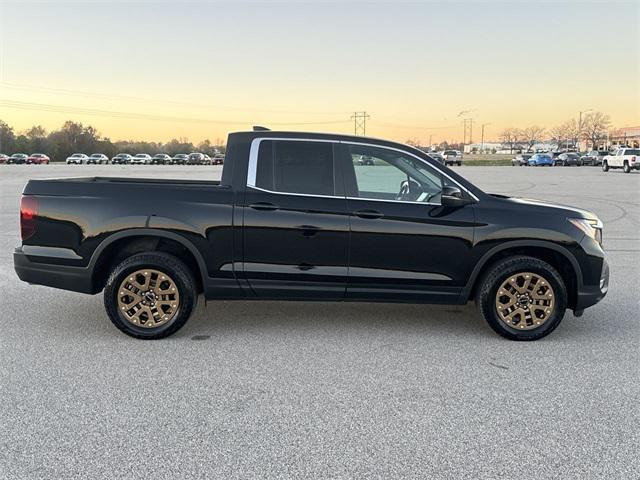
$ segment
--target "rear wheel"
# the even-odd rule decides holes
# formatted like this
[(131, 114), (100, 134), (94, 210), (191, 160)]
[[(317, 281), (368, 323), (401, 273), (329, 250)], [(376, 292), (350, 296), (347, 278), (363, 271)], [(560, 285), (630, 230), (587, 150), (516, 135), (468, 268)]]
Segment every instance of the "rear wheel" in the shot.
[(477, 293), (476, 302), (481, 313), (492, 329), (502, 336), (511, 340), (526, 341), (537, 340), (549, 334), (558, 326), (565, 314), (567, 303), (567, 291), (561, 276), (551, 265), (537, 258), (524, 256), (517, 256), (503, 259), (492, 266), (482, 278)]
[(607, 161), (603, 161), (602, 166), (602, 171), (604, 172), (608, 172), (609, 168), (608, 162)]
[(187, 321), (196, 305), (197, 293), (195, 278), (189, 268), (175, 256), (160, 252), (149, 252), (134, 255), (124, 260), (112, 270), (104, 290), (104, 302), (107, 313), (116, 327), (128, 335), (141, 339), (157, 339), (166, 337), (178, 331)]
[(627, 161), (625, 161), (623, 165), (623, 172), (626, 173), (630, 173), (631, 170), (629, 165)]

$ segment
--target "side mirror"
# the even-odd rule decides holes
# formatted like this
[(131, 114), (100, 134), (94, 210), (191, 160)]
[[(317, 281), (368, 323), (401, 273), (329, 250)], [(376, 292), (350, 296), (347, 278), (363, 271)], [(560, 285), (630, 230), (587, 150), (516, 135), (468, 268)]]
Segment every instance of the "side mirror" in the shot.
[(462, 192), (458, 187), (450, 186), (444, 186), (441, 192), (441, 205), (447, 207), (460, 207), (465, 205), (471, 203), (468, 199), (464, 198)]

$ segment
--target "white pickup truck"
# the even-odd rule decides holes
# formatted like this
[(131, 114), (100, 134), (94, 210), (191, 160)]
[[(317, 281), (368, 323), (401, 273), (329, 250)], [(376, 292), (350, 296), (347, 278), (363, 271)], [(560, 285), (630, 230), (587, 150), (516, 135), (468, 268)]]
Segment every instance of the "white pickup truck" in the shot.
[(636, 148), (625, 148), (619, 148), (612, 154), (608, 155), (603, 158), (602, 169), (606, 173), (609, 169), (622, 168), (625, 173), (629, 173), (632, 169), (640, 170), (640, 149)]

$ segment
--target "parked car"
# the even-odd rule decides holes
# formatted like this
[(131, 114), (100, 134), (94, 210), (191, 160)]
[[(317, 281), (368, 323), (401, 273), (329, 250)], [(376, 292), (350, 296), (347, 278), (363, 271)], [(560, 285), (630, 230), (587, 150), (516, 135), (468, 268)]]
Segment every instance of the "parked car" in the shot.
[(148, 154), (136, 154), (135, 156), (131, 157), (131, 159), (130, 163), (133, 164), (151, 164), (152, 162), (152, 157)]
[(554, 159), (554, 165), (569, 166), (581, 166), (582, 163), (578, 154), (576, 153), (563, 153), (559, 155)]
[(66, 163), (69, 164), (86, 164), (88, 159), (88, 155), (81, 153), (75, 153), (68, 157), (67, 156)]
[(25, 164), (28, 158), (28, 155), (21, 153), (15, 153), (8, 158), (6, 162), (8, 164)]
[(4, 164), (7, 163), (7, 162), (10, 157), (8, 155), (4, 154), (0, 154), (0, 164)]
[(361, 166), (367, 165), (371, 166), (375, 164), (372, 157), (364, 155), (360, 155), (362, 156), (359, 156), (357, 161), (358, 165), (363, 165)]
[(174, 164), (183, 165), (187, 163), (189, 156), (190, 155), (184, 154), (177, 154), (172, 157), (172, 159), (171, 163)]
[(225, 158), (224, 154), (222, 154), (218, 153), (217, 155), (216, 153), (212, 159), (212, 164), (215, 165), (220, 165), (224, 164), (224, 158)]
[(444, 156), (439, 152), (429, 152), (428, 155), (436, 161), (441, 164), (443, 164), (445, 163), (444, 158)]
[(48, 164), (50, 163), (50, 159), (46, 154), (38, 153), (33, 153), (27, 158), (26, 163), (29, 164)]
[(593, 150), (586, 154), (582, 156), (581, 159), (583, 165), (590, 165), (595, 166), (602, 165), (603, 160), (606, 155), (608, 155), (608, 151)]
[(534, 154), (527, 161), (529, 166), (554, 166), (554, 161), (551, 155), (547, 154)]
[(456, 150), (444, 150), (443, 154), (445, 165), (449, 166), (449, 165), (453, 166), (454, 164), (458, 166), (462, 166), (462, 156), (463, 156), (461, 152)]
[(212, 160), (210, 156), (206, 154), (204, 154), (202, 164), (205, 165), (210, 165), (212, 164)]
[(120, 153), (115, 156), (111, 159), (111, 163), (114, 164), (130, 164), (133, 157), (129, 154), (125, 153)]
[(190, 154), (189, 153), (188, 158), (186, 163), (190, 165), (200, 165), (204, 163), (204, 154), (195, 152)]
[(512, 160), (512, 166), (528, 166), (528, 160), (531, 158), (532, 154), (520, 154), (515, 156)]
[(631, 170), (640, 170), (640, 149), (636, 148), (620, 148), (612, 155), (608, 155), (603, 158), (602, 170), (606, 172), (610, 169), (623, 169), (624, 173), (630, 173)]
[[(498, 334), (513, 340), (537, 340), (555, 330), (569, 308), (578, 316), (607, 295), (609, 271), (602, 245), (602, 223), (594, 213), (570, 207), (486, 193), (418, 149), (389, 141), (336, 134), (257, 131), (233, 133), (228, 137), (229, 156), (219, 181), (122, 178), (31, 179), (24, 188), (20, 211), (22, 245), (14, 251), (14, 265), (19, 278), (26, 282), (92, 294), (102, 291), (107, 313), (116, 327), (135, 338), (156, 339), (178, 332), (193, 312), (200, 292), (208, 299), (245, 299), (381, 301), (463, 304), (475, 299), (481, 314)], [(362, 155), (371, 156), (385, 175), (374, 178), (358, 175), (352, 160)], [(71, 308), (83, 309), (79, 299)]]
[(152, 157), (151, 162), (153, 164), (162, 164), (162, 165), (171, 163), (171, 157), (167, 154), (159, 153), (161, 154), (157, 154)]
[(87, 164), (107, 164), (110, 162), (109, 161), (108, 157), (104, 154), (99, 153), (95, 153), (90, 155), (87, 159)]

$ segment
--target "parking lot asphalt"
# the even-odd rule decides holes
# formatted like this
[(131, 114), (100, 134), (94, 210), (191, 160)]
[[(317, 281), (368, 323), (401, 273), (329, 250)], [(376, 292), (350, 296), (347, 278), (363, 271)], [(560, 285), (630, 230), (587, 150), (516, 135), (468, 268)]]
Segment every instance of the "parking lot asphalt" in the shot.
[(135, 175), (152, 177), (219, 178), (221, 167), (48, 166), (0, 166), (2, 241), (0, 247), (0, 478), (380, 478), (631, 479), (640, 477), (640, 352), (638, 284), (640, 280), (640, 173), (603, 172), (593, 167), (571, 168), (461, 167), (460, 172), (486, 191), (560, 202), (594, 211), (605, 222), (604, 241), (612, 269), (609, 296), (578, 319), (569, 312), (557, 330), (539, 342), (511, 342), (494, 334), (472, 307), (351, 303), (347, 304), (264, 302), (201, 302), (195, 315), (176, 336), (156, 342), (137, 341), (122, 334), (107, 319), (100, 295), (90, 296), (24, 284), (14, 274), (11, 253), (18, 244), (18, 198), (27, 178), (102, 175)]

